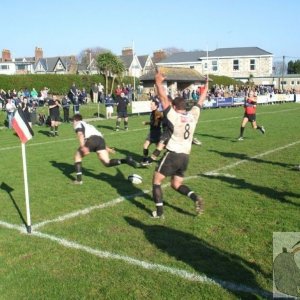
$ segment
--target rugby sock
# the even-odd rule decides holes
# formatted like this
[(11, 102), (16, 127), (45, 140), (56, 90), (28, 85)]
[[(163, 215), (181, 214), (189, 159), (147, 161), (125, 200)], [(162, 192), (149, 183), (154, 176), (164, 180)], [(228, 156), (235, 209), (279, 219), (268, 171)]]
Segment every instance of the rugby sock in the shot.
[(116, 166), (122, 164), (122, 163), (126, 163), (126, 160), (124, 159), (110, 159), (109, 164), (106, 166), (109, 167)]
[(240, 137), (243, 137), (243, 132), (244, 134), (245, 127), (242, 127), (241, 125), (240, 132)]
[(194, 201), (198, 200), (197, 199), (197, 196), (194, 191), (191, 191), (190, 188), (185, 185), (180, 185), (178, 189), (176, 190), (180, 193), (187, 196), (193, 200)]
[(119, 129), (120, 125), (120, 121), (117, 120), (116, 125), (116, 129)]
[(161, 216), (163, 213), (163, 208), (162, 191), (161, 186), (156, 184), (153, 184), (153, 191), (152, 189), (153, 197), (154, 201), (155, 201), (157, 213), (157, 216)]
[(58, 126), (55, 126), (55, 132), (54, 130), (56, 136), (58, 133)]
[(54, 127), (52, 125), (50, 128), (50, 135), (54, 135)]
[(82, 182), (82, 163), (80, 162), (75, 162), (75, 168), (76, 176), (76, 180), (80, 182), (81, 180)]
[(147, 157), (149, 153), (149, 150), (144, 148), (143, 151), (144, 158), (145, 157)]
[(155, 149), (152, 154), (151, 157), (151, 159), (152, 161), (157, 159), (159, 156), (161, 152), (161, 150)]
[(128, 127), (128, 121), (124, 121), (124, 126), (126, 130)]
[(257, 128), (256, 129), (261, 131), (263, 134), (262, 126), (257, 125)]

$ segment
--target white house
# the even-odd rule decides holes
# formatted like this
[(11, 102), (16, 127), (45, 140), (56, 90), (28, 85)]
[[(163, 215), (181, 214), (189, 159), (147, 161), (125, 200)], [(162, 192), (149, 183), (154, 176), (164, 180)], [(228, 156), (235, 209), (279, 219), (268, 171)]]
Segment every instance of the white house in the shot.
[(266, 51), (257, 47), (238, 47), (236, 48), (221, 48), (211, 51), (203, 51), (181, 52), (173, 54), (157, 63), (158, 66), (173, 67), (179, 67), (195, 69), (203, 75), (207, 73), (220, 76), (227, 76), (239, 80), (246, 81), (251, 77), (272, 76), (273, 55)]

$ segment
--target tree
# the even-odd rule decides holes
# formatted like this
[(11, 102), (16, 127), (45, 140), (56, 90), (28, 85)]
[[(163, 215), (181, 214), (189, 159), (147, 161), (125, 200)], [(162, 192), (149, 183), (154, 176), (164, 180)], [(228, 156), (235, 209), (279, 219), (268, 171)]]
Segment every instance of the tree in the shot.
[(106, 52), (98, 55), (96, 59), (97, 67), (101, 73), (105, 74), (105, 93), (107, 94), (108, 90), (109, 90), (108, 86), (109, 82), (109, 77), (112, 77), (112, 81), (110, 91), (110, 95), (112, 92), (113, 88), (115, 79), (117, 76), (121, 76), (124, 71), (125, 71), (125, 67), (123, 63), (117, 56), (110, 52)]
[(288, 62), (287, 73), (290, 74), (300, 74), (300, 60), (295, 60), (297, 61), (290, 61)]
[(93, 48), (88, 48), (84, 49), (79, 53), (78, 57), (77, 57), (80, 62), (85, 65), (89, 65), (91, 60), (96, 58), (99, 54), (109, 52), (109, 50), (101, 47), (95, 47)]
[(283, 61), (280, 61), (278, 60), (273, 62), (273, 73), (274, 75), (278, 75), (280, 76), (285, 73), (286, 67), (287, 69), (286, 65), (283, 65)]
[(184, 52), (184, 49), (173, 47), (167, 47), (169, 48), (164, 48), (163, 51), (167, 54), (165, 55), (169, 56), (175, 53)]

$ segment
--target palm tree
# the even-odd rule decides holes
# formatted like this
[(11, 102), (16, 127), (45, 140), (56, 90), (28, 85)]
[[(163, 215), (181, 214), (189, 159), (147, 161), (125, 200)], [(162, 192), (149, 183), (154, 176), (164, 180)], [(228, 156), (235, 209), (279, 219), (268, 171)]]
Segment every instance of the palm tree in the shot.
[(112, 93), (113, 88), (115, 79), (117, 76), (121, 76), (124, 71), (125, 71), (125, 67), (122, 61), (115, 55), (110, 52), (104, 52), (106, 53), (99, 54), (96, 59), (98, 68), (105, 76), (105, 91), (106, 95), (108, 91), (108, 86), (109, 82), (108, 81), (109, 77), (113, 77), (112, 83), (111, 86), (110, 93)]

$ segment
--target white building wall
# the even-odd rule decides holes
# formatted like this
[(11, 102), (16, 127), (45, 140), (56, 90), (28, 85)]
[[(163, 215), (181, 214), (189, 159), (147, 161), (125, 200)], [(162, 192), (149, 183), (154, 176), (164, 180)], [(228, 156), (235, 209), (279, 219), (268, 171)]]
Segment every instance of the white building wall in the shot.
[(0, 75), (12, 75), (16, 73), (16, 71), (15, 64), (11, 62), (4, 62), (0, 63)]

